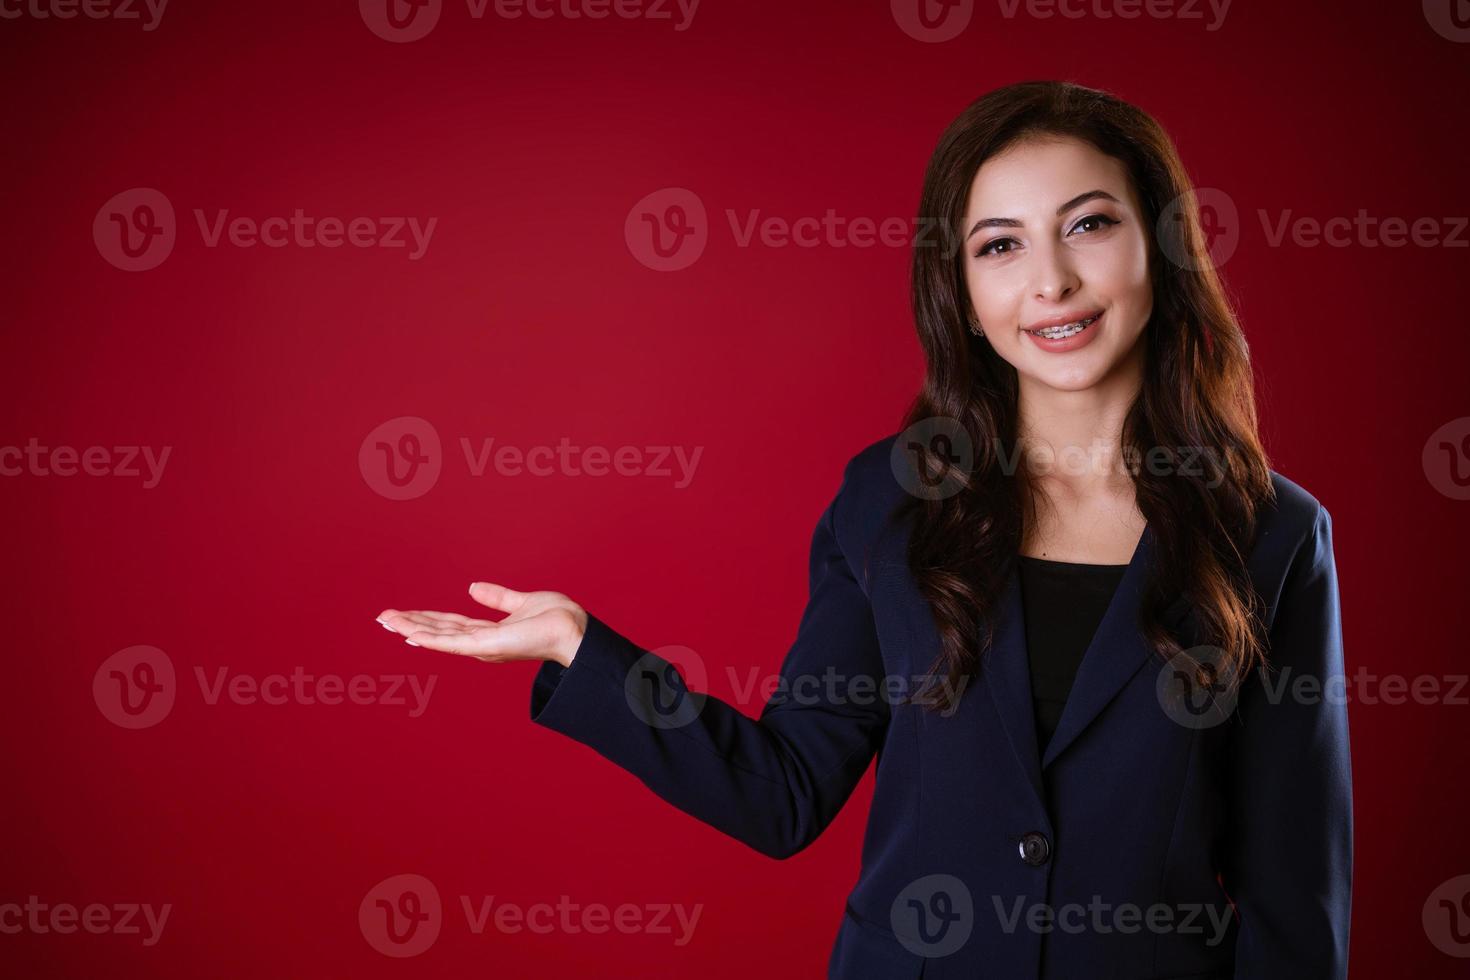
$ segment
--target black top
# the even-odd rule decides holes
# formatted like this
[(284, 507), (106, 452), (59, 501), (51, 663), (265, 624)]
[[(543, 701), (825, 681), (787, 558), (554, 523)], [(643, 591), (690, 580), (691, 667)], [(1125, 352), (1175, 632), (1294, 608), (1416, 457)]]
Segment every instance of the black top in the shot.
[(1069, 563), (1021, 555), (1018, 562), (1039, 754), (1043, 755), (1056, 728), (1080, 663), (1128, 566)]

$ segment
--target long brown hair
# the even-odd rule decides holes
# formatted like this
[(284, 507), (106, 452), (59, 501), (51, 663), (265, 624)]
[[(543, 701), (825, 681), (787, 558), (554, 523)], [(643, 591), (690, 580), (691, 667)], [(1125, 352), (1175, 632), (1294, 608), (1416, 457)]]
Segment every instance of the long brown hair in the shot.
[[(1162, 613), (1180, 593), (1189, 600), (1203, 642), (1218, 650), (1213, 666), (1236, 682), (1265, 657), (1259, 605), (1245, 568), (1260, 506), (1274, 498), (1267, 458), (1259, 440), (1248, 346), (1208, 253), (1191, 182), (1170, 138), (1150, 115), (1111, 94), (1064, 81), (1030, 81), (992, 91), (968, 106), (944, 132), (926, 170), (919, 212), (952, 236), (961, 228), (971, 182), (984, 161), (1026, 138), (1073, 137), (1124, 164), (1144, 210), (1154, 309), (1144, 331), (1144, 378), (1125, 419), (1122, 439), (1125, 458), (1142, 460), (1150, 447), (1192, 447), (1213, 464), (1201, 475), (1129, 466), (1138, 506), (1154, 533), (1155, 546), (1138, 625), (1162, 659), (1182, 654), (1201, 665), (1162, 622)], [(954, 477), (961, 489), (939, 499), (908, 495), (895, 513), (912, 522), (907, 563), (931, 605), (942, 644), (929, 676), (946, 675), (945, 692), (964, 691), (960, 678), (975, 675), (994, 635), (998, 606), (1034, 507), (1034, 487), (1014, 461), (1018, 442), (1018, 384), (1015, 370), (967, 327), (970, 302), (964, 274), (965, 248), (914, 247), (911, 301), (927, 367), (923, 388), (905, 415), (904, 427), (940, 418), (962, 426), (974, 448), (974, 466)], [(949, 693), (928, 702), (936, 711), (953, 708)]]

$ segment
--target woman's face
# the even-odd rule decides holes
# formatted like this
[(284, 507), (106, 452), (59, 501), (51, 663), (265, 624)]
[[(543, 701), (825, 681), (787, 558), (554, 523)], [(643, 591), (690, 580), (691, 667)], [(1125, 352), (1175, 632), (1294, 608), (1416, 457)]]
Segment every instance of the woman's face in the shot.
[[(1073, 392), (1090, 388), (1119, 372), (1141, 372), (1141, 334), (1153, 308), (1148, 265), (1148, 239), (1141, 208), (1123, 164), (1079, 139), (1035, 137), (986, 160), (971, 184), (964, 221), (966, 281), (976, 317), (994, 351), (1016, 369), (1023, 391), (1042, 387)], [(1045, 336), (1039, 328), (1097, 317), (1078, 333), (1075, 326)]]

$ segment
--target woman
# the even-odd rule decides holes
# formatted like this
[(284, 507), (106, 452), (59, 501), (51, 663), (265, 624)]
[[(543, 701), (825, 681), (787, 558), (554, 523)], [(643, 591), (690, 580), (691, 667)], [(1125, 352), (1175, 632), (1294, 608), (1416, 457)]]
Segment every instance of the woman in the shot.
[(677, 807), (776, 859), (798, 853), (829, 825), (876, 754), (878, 771), (861, 864), (830, 959), (830, 977), (1345, 978), (1353, 853), (1347, 708), (1329, 693), (1344, 671), (1330, 515), (1312, 495), (1270, 469), (1258, 439), (1247, 345), (1210, 262), (1188, 179), (1170, 139), (1146, 113), (1106, 93), (1055, 81), (1004, 87), (974, 102), (946, 130), (927, 170), (921, 207), (947, 234), (914, 248), (913, 306), (928, 365), (926, 383), (899, 432), (854, 455), (812, 538), (809, 600), (774, 696), (755, 721), (716, 698), (688, 692), (678, 671), (560, 594), (476, 583), (471, 597), (508, 615), (498, 623), (441, 612), (385, 610), (379, 620), (416, 645), (491, 661), (544, 660), (531, 693), (531, 718), (597, 749)]

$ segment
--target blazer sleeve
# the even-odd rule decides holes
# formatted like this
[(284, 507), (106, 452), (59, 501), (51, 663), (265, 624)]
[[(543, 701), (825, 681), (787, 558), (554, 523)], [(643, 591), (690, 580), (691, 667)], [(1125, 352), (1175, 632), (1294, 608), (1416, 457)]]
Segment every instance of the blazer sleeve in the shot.
[(1330, 514), (1321, 505), (1287, 572), (1270, 631), (1269, 682), (1258, 674), (1241, 687), (1231, 730), (1230, 841), (1221, 880), (1235, 904), (1239, 919), (1235, 973), (1238, 978), (1341, 979), (1347, 977), (1351, 897), (1353, 824), (1348, 719), (1337, 577), (1332, 544)]
[(569, 667), (548, 661), (539, 668), (530, 693), (531, 720), (583, 743), (626, 770), (668, 803), (777, 860), (792, 856), (814, 841), (838, 813), (867, 769), (885, 733), (890, 713), (881, 682), (882, 664), (870, 603), (838, 541), (838, 517), (853, 465), (849, 461), (837, 493), (819, 518), (811, 540), (808, 599), (796, 633), (780, 669), (780, 683), (755, 720), (717, 697), (689, 692), (679, 671), (668, 661), (636, 644), (589, 612), (586, 632)]

